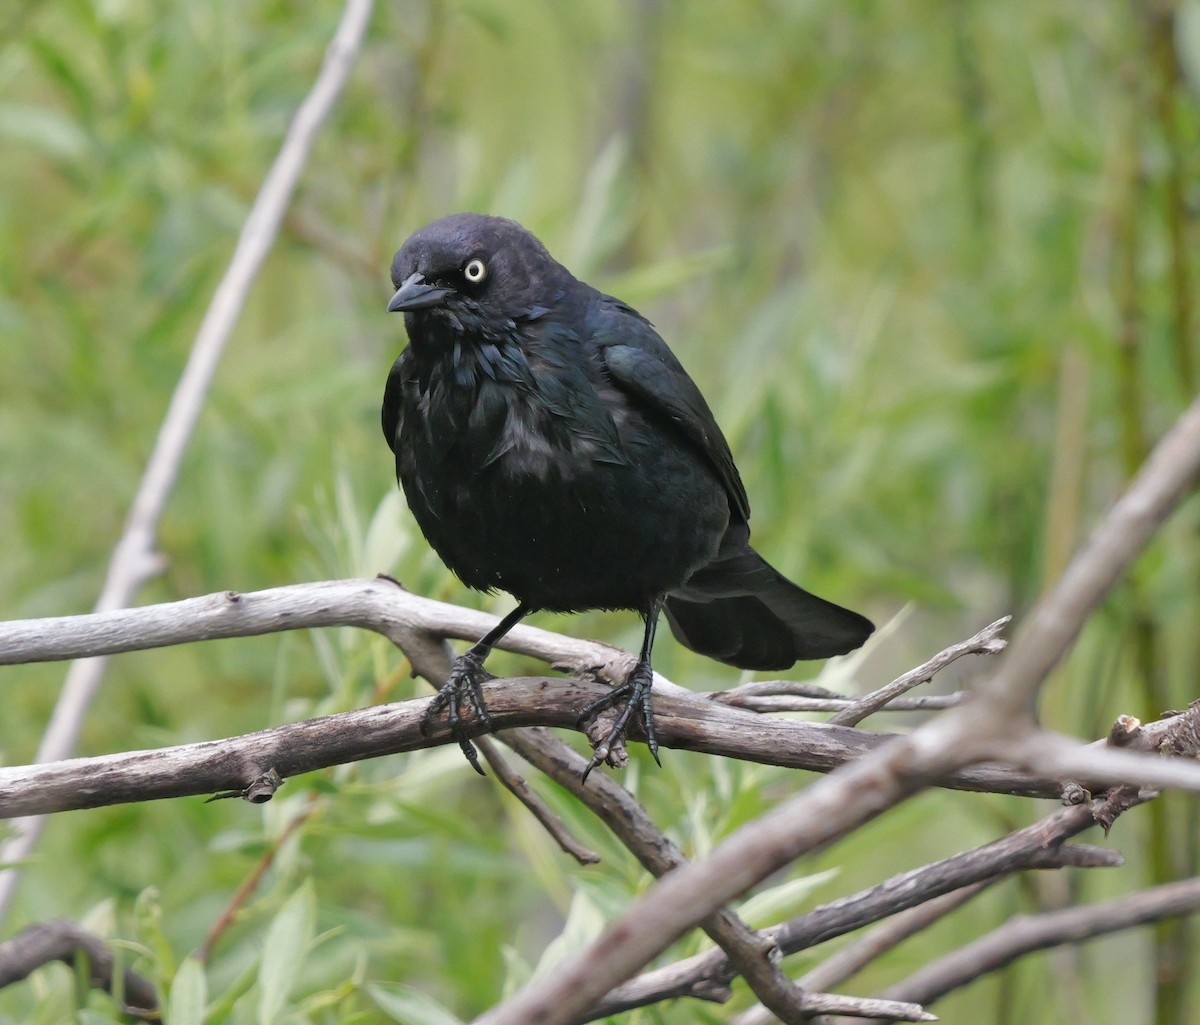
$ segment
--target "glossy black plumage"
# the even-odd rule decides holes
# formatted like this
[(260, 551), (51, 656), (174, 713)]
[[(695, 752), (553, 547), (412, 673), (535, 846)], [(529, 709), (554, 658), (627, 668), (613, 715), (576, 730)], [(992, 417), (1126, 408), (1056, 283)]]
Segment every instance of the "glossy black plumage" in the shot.
[[(727, 443), (698, 389), (652, 326), (631, 307), (576, 280), (529, 232), (511, 220), (460, 213), (435, 222), (413, 234), (393, 260), (391, 311), (404, 311), (410, 345), (394, 363), (385, 391), (381, 425), (396, 458), (397, 475), (418, 524), (439, 556), (469, 587), (508, 590), (521, 604), (511, 621), (532, 610), (635, 609), (648, 620), (642, 659), (618, 697), (629, 698), (620, 726), (596, 752), (602, 759), (635, 705), (649, 718), (649, 648), (660, 604), (678, 640), (695, 650), (743, 669), (784, 669), (799, 659), (824, 658), (858, 648), (873, 629), (865, 618), (805, 592), (772, 569), (749, 547), (748, 500)], [(486, 653), (502, 633), (493, 632), (459, 660), (436, 708), (449, 706), (453, 726), (464, 691), (486, 721), (478, 685)], [(644, 723), (653, 750), (653, 723)]]

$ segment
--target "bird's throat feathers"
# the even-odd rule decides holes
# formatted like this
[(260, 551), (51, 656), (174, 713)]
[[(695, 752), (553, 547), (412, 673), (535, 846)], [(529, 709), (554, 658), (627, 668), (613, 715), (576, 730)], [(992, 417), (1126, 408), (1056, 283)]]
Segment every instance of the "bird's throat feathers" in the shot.
[(473, 475), (493, 468), (506, 479), (569, 480), (582, 465), (625, 462), (615, 418), (622, 404), (613, 395), (608, 403), (597, 390), (588, 369), (589, 361), (569, 357), (582, 348), (577, 338), (548, 317), (536, 326), (522, 321), (511, 332), (464, 333), (442, 318), (410, 326), (410, 352), (415, 390), (403, 421), (414, 431), (409, 435), (432, 465), (455, 464), (463, 474), (463, 485), (470, 485)]
[(435, 385), (474, 390), (484, 379), (517, 386), (532, 386), (532, 372), (522, 345), (517, 325), (511, 320), (502, 325), (494, 324), (487, 330), (468, 329), (459, 317), (446, 311), (439, 311), (435, 314), (407, 315), (406, 320), (420, 391), (425, 394)]

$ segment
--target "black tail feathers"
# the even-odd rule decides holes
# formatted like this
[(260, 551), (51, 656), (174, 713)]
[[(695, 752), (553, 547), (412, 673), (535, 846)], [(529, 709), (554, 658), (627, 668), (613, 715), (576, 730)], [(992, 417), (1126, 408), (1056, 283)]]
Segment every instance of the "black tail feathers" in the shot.
[(745, 543), (732, 552), (723, 551), (715, 560), (694, 574), (682, 588), (667, 595), (664, 611), (676, 639), (692, 650), (741, 669), (783, 670), (800, 660), (815, 660), (843, 654), (862, 646), (875, 627), (863, 616), (811, 594), (786, 579)]

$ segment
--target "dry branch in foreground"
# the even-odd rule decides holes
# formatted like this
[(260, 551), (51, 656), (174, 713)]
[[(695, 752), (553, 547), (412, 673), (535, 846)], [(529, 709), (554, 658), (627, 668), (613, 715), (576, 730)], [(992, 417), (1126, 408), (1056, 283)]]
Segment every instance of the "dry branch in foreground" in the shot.
[[(987, 757), (1005, 759), (1008, 746), (1037, 730), (1031, 716), (1035, 698), (1046, 677), (1076, 639), (1086, 619), (1193, 486), (1200, 472), (1200, 402), (1197, 398), (1153, 450), (1142, 469), (1024, 624), (1002, 658), (994, 678), (980, 687), (976, 697), (828, 775), (727, 838), (707, 858), (671, 872), (628, 908), (596, 941), (558, 965), (553, 977), (542, 977), (478, 1020), (487, 1025), (565, 1025), (591, 1006), (613, 986), (640, 969), (707, 914), (806, 853), (822, 849), (946, 774)], [(1109, 757), (1113, 766), (1147, 759), (1116, 751), (1089, 753), (1089, 769)], [(1198, 769), (1175, 759), (1157, 759), (1176, 768)]]
[[(1124, 861), (1117, 853), (1100, 848), (1065, 846), (1065, 841), (1096, 823), (1090, 809), (1081, 805), (1057, 811), (1040, 822), (991, 843), (897, 875), (862, 892), (829, 902), (785, 923), (764, 930), (784, 955), (800, 952), (935, 899), (977, 884), (996, 882), (1019, 870), (1066, 867), (1115, 867)], [(720, 951), (711, 951), (647, 972), (609, 992), (588, 1014), (595, 1017), (681, 995), (708, 998), (709, 993), (731, 982), (736, 972)]]

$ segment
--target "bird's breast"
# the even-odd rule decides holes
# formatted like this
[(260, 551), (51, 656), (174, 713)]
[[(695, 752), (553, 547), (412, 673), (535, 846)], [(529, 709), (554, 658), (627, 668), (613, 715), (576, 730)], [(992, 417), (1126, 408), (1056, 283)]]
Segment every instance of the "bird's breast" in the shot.
[(457, 376), (434, 376), (424, 390), (414, 389), (402, 413), (398, 452), (401, 484), (421, 528), (444, 561), (469, 585), (483, 589), (500, 587), (542, 608), (639, 607), (646, 597), (675, 587), (714, 553), (729, 516), (722, 485), (680, 438), (655, 433), (634, 408), (578, 376), (536, 374), (527, 382), (502, 382), (483, 374), (466, 381)]
[(471, 362), (461, 357), (452, 364), (430, 374), (408, 404), (401, 421), (401, 445), (414, 455), (414, 471), (424, 477), (453, 477), (466, 488), (482, 477), (498, 477), (511, 482), (534, 481), (553, 486), (569, 483), (592, 462), (623, 463), (617, 421), (596, 388), (585, 377), (565, 377), (527, 363), (525, 374), (503, 377), (490, 372), (495, 364), (480, 359)]

